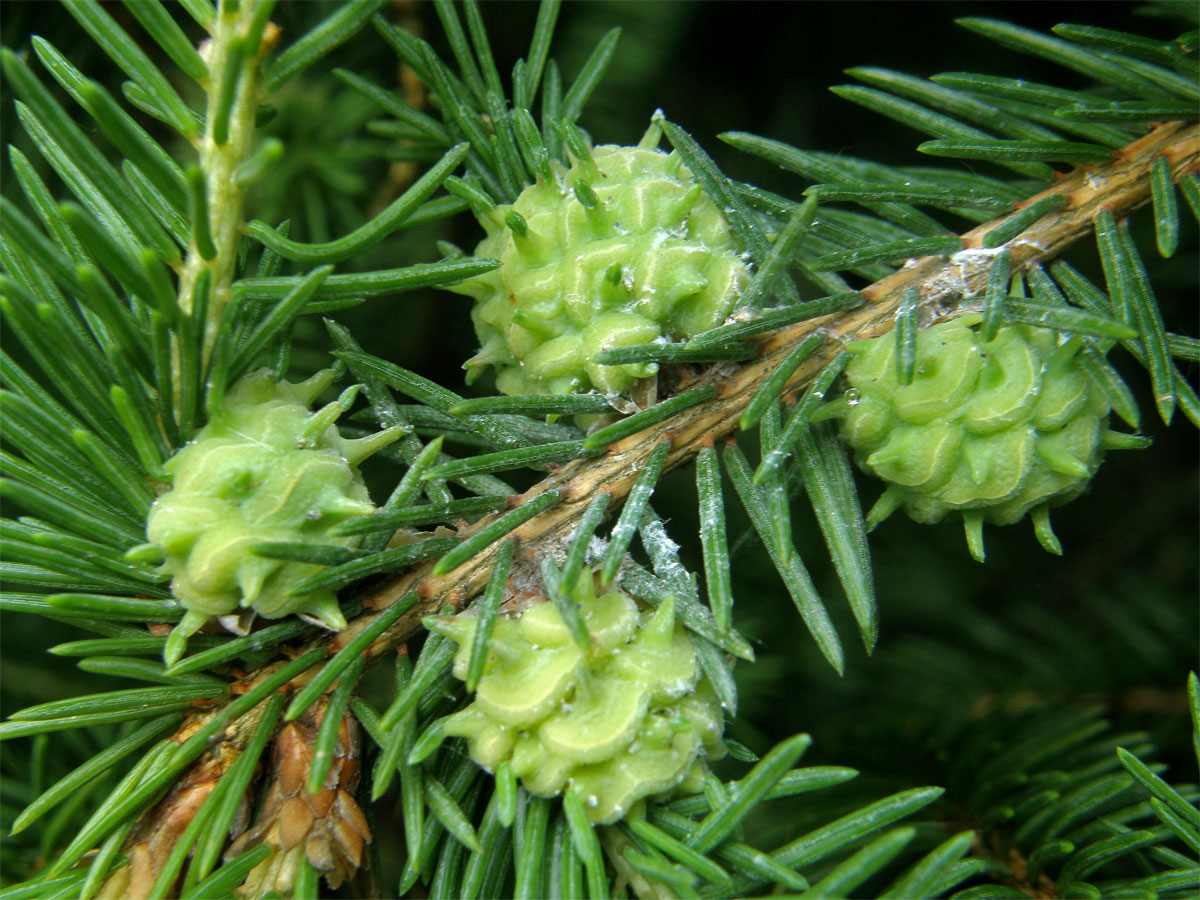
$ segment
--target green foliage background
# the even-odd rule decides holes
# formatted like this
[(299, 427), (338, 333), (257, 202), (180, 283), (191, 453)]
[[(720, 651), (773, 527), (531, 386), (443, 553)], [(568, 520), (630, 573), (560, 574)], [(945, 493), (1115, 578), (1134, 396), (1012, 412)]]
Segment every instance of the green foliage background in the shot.
[[(815, 741), (804, 763), (852, 766), (863, 774), (844, 786), (761, 809), (746, 830), (764, 846), (891, 791), (927, 784), (948, 787), (945, 797), (921, 816), (956, 831), (978, 826), (972, 773), (1036, 715), (1067, 717), (1083, 709), (1103, 708), (1114, 734), (1148, 734), (1172, 784), (1196, 781), (1184, 681), (1197, 666), (1198, 494), (1200, 487), (1196, 432), (1179, 418), (1170, 429), (1155, 417), (1145, 373), (1118, 352), (1113, 358), (1138, 397), (1152, 449), (1110, 455), (1087, 494), (1054, 514), (1065, 557), (1043, 554), (1027, 525), (987, 531), (987, 565), (972, 563), (957, 525), (921, 526), (896, 515), (870, 538), (882, 621), (878, 648), (871, 657), (850, 641), (845, 677), (831, 671), (802, 627), (759, 545), (745, 546), (733, 562), (736, 625), (755, 645), (758, 662), (736, 667), (742, 709), (728, 733), (760, 754), (790, 734), (809, 732)], [(925, 163), (913, 150), (919, 135), (839, 99), (825, 90), (851, 65), (879, 65), (922, 76), (949, 70), (992, 72), (1081, 88), (1084, 80), (1039, 60), (1015, 56), (952, 24), (954, 15), (992, 16), (1043, 30), (1064, 20), (1171, 36), (1177, 29), (1126, 4), (679, 3), (614, 0), (565, 4), (553, 52), (567, 74), (576, 71), (600, 33), (615, 23), (625, 28), (616, 62), (580, 122), (598, 142), (634, 143), (657, 107), (694, 134), (727, 174), (796, 198), (804, 186), (798, 179), (724, 146), (715, 137), (724, 130), (748, 131), (802, 147), (902, 164)], [(391, 142), (366, 126), (379, 112), (329, 75), (339, 65), (390, 88), (396, 84), (396, 58), (369, 27), (281, 92), (277, 117), (261, 133), (281, 136), (289, 150), (282, 164), (253, 197), (247, 218), (293, 219), (293, 239), (324, 241), (360, 225), (385, 200)], [(370, 351), (462, 392), (460, 363), (476, 349), (465, 298), (429, 290), (370, 302), (339, 317)], [(72, 628), (31, 616), (4, 615), (0, 701), (3, 711), (128, 684), (77, 672), (70, 660), (46, 655), (45, 648), (79, 636)], [(123, 76), (69, 18), (46, 4), (8, 0), (0, 33), (6, 46), (25, 52), (31, 32), (45, 36), (85, 72), (118, 94)], [(1197, 229), (1185, 209), (1179, 252), (1169, 261), (1154, 259), (1153, 280), (1169, 331), (1197, 334)], [(400, 233), (348, 262), (346, 270), (399, 266), (435, 259), (438, 238), (472, 248), (479, 234), (468, 216)], [(502, 73), (526, 50), (537, 6), (510, 2), (482, 4)], [(674, 537), (697, 534), (693, 472), (667, 475), (654, 501)], [(806, 502), (795, 504), (795, 540), (823, 596), (839, 598), (841, 589)], [(328, 338), (313, 321), (296, 331), (293, 377), (327, 365)], [(304, 31), (338, 4), (284, 2), (273, 17), (286, 35)], [(389, 17), (419, 21), (438, 50), (446, 51), (430, 8), (390, 7)], [(0, 110), (4, 139), (36, 158), (15, 119), (6, 85)], [(1103, 279), (1090, 240), (1067, 257), (1095, 280)], [(5, 854), (3, 877), (14, 882), (30, 876), (26, 854)], [(1145, 209), (1132, 220), (1138, 246), (1153, 247), (1153, 224)], [(384, 827), (376, 836), (386, 883), (394, 883), (386, 848), (399, 843)], [(726, 491), (731, 536), (751, 527)], [(699, 542), (683, 541), (682, 559), (691, 570), (702, 570)], [(840, 630), (854, 633), (843, 603), (829, 604)], [(50, 752), (71, 754), (76, 737), (67, 731)], [(19, 188), (5, 177), (3, 194), (21, 205)], [(865, 506), (880, 490), (860, 476)], [(746, 767), (730, 760), (721, 775), (736, 778)], [(391, 473), (373, 470), (377, 496)], [(129, 18), (119, 4), (104, 5), (121, 22)]]

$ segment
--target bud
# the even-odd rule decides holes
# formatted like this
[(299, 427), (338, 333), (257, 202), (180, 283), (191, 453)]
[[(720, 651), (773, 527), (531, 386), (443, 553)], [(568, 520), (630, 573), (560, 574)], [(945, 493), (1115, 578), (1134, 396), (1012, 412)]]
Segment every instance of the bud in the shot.
[(261, 898), (291, 894), (302, 859), (307, 861), (336, 890), (366, 863), (366, 846), (373, 839), (367, 821), (353, 796), (359, 781), (361, 762), (360, 738), (357, 723), (349, 713), (340, 720), (330, 768), (321, 789), (312, 794), (306, 789), (321, 723), (328, 709), (324, 700), (306, 710), (296, 721), (286, 723), (275, 738), (269, 777), (269, 786), (256, 824), (239, 836), (224, 854), (229, 860), (258, 845), (267, 845), (272, 852), (250, 872), (236, 892), (238, 898)]
[[(639, 799), (680, 788), (701, 789), (706, 759), (724, 756), (722, 707), (702, 675), (689, 638), (675, 619), (673, 599), (653, 610), (639, 611), (633, 600), (620, 591), (595, 596), (591, 572), (582, 573), (574, 594), (591, 640), (586, 650), (576, 642), (555, 606), (547, 601), (529, 608), (518, 618), (498, 617), (490, 642), (488, 659), (473, 703), (444, 720), (445, 735), (467, 737), (470, 757), (490, 772), (506, 761), (531, 793), (552, 798), (571, 786), (581, 796), (591, 822), (609, 824), (621, 819)], [(428, 626), (460, 644), (454, 662), (454, 675), (465, 680), (477, 620), (467, 616), (428, 619)]]
[(827, 406), (817, 418), (841, 417), (841, 433), (850, 445), (861, 468), (889, 483), (886, 491), (866, 517), (872, 528), (900, 506), (917, 522), (933, 523), (954, 512), (962, 514), (971, 553), (983, 560), (982, 523), (1012, 524), (1030, 512), (1039, 541), (1049, 552), (1062, 552), (1049, 524), (1049, 507), (1067, 502), (1082, 493), (1100, 465), (1104, 449), (1119, 444), (1106, 429), (1109, 404), (1076, 359), (1082, 340), (1077, 337), (1059, 343), (1056, 331), (1017, 325), (1003, 325), (989, 342), (977, 332), (979, 316), (967, 316), (930, 327), (917, 335), (915, 376), (909, 385), (898, 380), (895, 335), (854, 342), (847, 348), (855, 354), (845, 371), (851, 389)]
[(473, 379), (487, 363), (497, 366), (497, 386), (502, 393), (563, 393), (596, 389), (614, 395), (627, 391), (636, 380), (656, 373), (655, 363), (602, 365), (594, 357), (603, 350), (651, 342), (681, 339), (723, 323), (751, 276), (735, 245), (728, 224), (675, 153), (667, 154), (652, 148), (659, 135), (655, 125), (638, 147), (599, 146), (568, 169), (554, 162), (555, 180), (538, 179), (509, 206), (499, 206), (479, 218), (488, 235), (476, 248), (476, 256), (499, 259), (501, 267), (451, 288), (477, 299), (472, 315), (483, 349), (465, 365)]
[(333, 422), (351, 404), (357, 387), (345, 392), (340, 399), (313, 414), (308, 406), (333, 380), (329, 369), (298, 385), (274, 380), (266, 369), (247, 376), (231, 389), (220, 412), (164, 466), (173, 487), (155, 502), (147, 520), (147, 539), (165, 552), (164, 568), (172, 577), (172, 592), (188, 611), (172, 634), (166, 649), (168, 664), (182, 655), (185, 640), (209, 619), (249, 607), (266, 618), (279, 618), (296, 612), (335, 630), (346, 626), (332, 591), (291, 594), (289, 588), (299, 580), (322, 571), (322, 566), (256, 556), (254, 546), (268, 541), (355, 547), (361, 538), (331, 535), (331, 527), (351, 517), (366, 515), (375, 510), (356, 464), (398, 437), (397, 428), (356, 440), (343, 439)]

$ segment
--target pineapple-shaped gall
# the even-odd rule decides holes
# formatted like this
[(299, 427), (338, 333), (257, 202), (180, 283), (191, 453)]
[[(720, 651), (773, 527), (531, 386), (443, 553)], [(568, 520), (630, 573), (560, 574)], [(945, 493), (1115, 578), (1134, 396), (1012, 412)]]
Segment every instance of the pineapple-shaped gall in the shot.
[[(555, 606), (547, 601), (528, 609), (518, 618), (498, 617), (490, 642), (487, 662), (472, 704), (443, 720), (445, 735), (467, 737), (470, 756), (489, 772), (506, 762), (530, 792), (548, 798), (568, 789), (578, 792), (592, 822), (610, 824), (621, 818), (639, 799), (680, 788), (699, 790), (703, 784), (704, 759), (724, 756), (722, 707), (702, 675), (688, 636), (675, 619), (672, 599), (653, 610), (639, 611), (633, 600), (618, 591), (596, 596), (591, 573), (582, 574), (574, 593), (591, 639), (586, 650), (575, 641)], [(465, 680), (477, 619), (464, 615), (431, 618), (426, 624), (458, 643), (453, 672)]]
[(396, 428), (354, 441), (342, 438), (333, 422), (354, 398), (355, 387), (315, 414), (308, 406), (333, 380), (332, 369), (299, 384), (273, 380), (267, 369), (244, 377), (227, 395), (223, 407), (209, 423), (164, 466), (173, 487), (154, 503), (147, 521), (147, 539), (165, 553), (165, 571), (172, 576), (172, 593), (188, 610), (169, 638), (165, 653), (169, 663), (183, 654), (185, 640), (212, 616), (223, 616), (249, 606), (268, 619), (299, 613), (336, 630), (346, 626), (333, 591), (293, 594), (291, 586), (323, 568), (314, 564), (284, 561), (256, 555), (253, 546), (271, 541), (354, 547), (360, 538), (331, 535), (332, 526), (350, 517), (366, 515), (375, 510), (356, 464), (398, 437)]
[(476, 247), (476, 255), (500, 260), (500, 268), (463, 282), (451, 289), (476, 298), (472, 316), (483, 349), (465, 364), (472, 378), (488, 363), (498, 368), (497, 385), (503, 393), (566, 393), (594, 388), (611, 395), (627, 391), (636, 380), (655, 373), (656, 363), (601, 365), (594, 357), (605, 349), (684, 338), (723, 323), (751, 275), (722, 216), (675, 154), (655, 150), (660, 131), (654, 125), (637, 147), (599, 146), (568, 168), (553, 162), (554, 178), (528, 186), (511, 206), (499, 206), (479, 218), (488, 236)]
[(967, 316), (930, 327), (917, 335), (915, 376), (908, 385), (899, 381), (895, 335), (854, 342), (847, 348), (855, 354), (845, 372), (851, 386), (844, 396), (826, 406), (821, 417), (836, 416), (860, 466), (890, 485), (866, 517), (872, 528), (901, 506), (914, 520), (933, 524), (954, 511), (962, 514), (969, 547), (975, 559), (983, 560), (982, 523), (1012, 524), (1029, 512), (1040, 544), (1054, 554), (1062, 551), (1049, 523), (1049, 508), (1080, 495), (1099, 466), (1104, 449), (1139, 446), (1139, 439), (1106, 430), (1109, 403), (1076, 359), (1082, 340), (1077, 337), (1060, 343), (1055, 331), (1018, 325), (1003, 325), (992, 340), (986, 342), (978, 331), (979, 316)]

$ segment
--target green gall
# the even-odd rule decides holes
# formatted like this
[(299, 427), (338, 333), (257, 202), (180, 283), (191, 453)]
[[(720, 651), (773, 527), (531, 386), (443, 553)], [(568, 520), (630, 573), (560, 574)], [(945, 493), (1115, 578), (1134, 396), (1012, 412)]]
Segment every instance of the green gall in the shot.
[(488, 236), (476, 247), (476, 256), (499, 259), (500, 268), (450, 288), (477, 300), (472, 316), (483, 349), (464, 365), (472, 379), (487, 365), (497, 366), (497, 388), (505, 394), (564, 393), (596, 389), (611, 395), (627, 392), (636, 380), (656, 373), (656, 364), (601, 365), (594, 358), (604, 350), (663, 340), (679, 340), (723, 323), (750, 278), (748, 266), (738, 251), (728, 225), (675, 153), (667, 154), (648, 146), (659, 136), (654, 127), (639, 147), (600, 146), (568, 168), (553, 162), (554, 180), (538, 179), (509, 206), (499, 206), (479, 218)]
[(910, 384), (900, 383), (895, 335), (853, 342), (848, 348), (855, 355), (844, 371), (851, 387), (844, 396), (828, 404), (816, 418), (840, 417), (842, 432), (861, 467), (890, 485), (866, 517), (872, 528), (901, 506), (916, 521), (934, 524), (953, 512), (961, 514), (972, 554), (983, 561), (982, 523), (1007, 525), (1031, 513), (1039, 541), (1050, 553), (1062, 550), (1049, 525), (1049, 507), (1067, 502), (1080, 494), (1098, 469), (1105, 449), (1121, 444), (1106, 430), (1109, 404), (1075, 357), (1082, 341), (1077, 337), (1060, 342), (1055, 330), (1005, 324), (989, 342), (978, 331), (979, 316), (967, 316), (930, 327), (917, 335), (915, 374)]
[[(622, 818), (639, 799), (681, 788), (699, 790), (703, 786), (704, 760), (724, 756), (722, 707), (704, 678), (687, 634), (675, 620), (673, 600), (666, 601), (655, 610), (640, 611), (632, 599), (617, 591), (596, 596), (591, 572), (584, 572), (572, 594), (590, 634), (586, 650), (576, 642), (555, 605), (546, 601), (529, 608), (518, 618), (498, 617), (489, 644), (488, 658), (473, 703), (443, 720), (445, 735), (466, 737), (471, 758), (492, 773), (505, 762), (531, 793), (550, 798), (569, 788), (579, 793), (591, 822), (610, 824)], [(453, 671), (459, 679), (466, 679), (477, 619), (463, 615), (427, 619), (428, 626), (458, 643)]]
[(229, 392), (219, 413), (164, 466), (172, 488), (156, 500), (147, 519), (147, 540), (165, 553), (164, 570), (172, 576), (172, 593), (188, 611), (172, 633), (164, 653), (169, 664), (182, 656), (185, 640), (212, 616), (224, 616), (246, 607), (269, 619), (299, 613), (335, 630), (346, 626), (333, 591), (292, 594), (290, 586), (324, 568), (316, 564), (278, 560), (255, 554), (257, 544), (283, 542), (354, 548), (361, 538), (331, 535), (331, 528), (345, 519), (374, 512), (357, 463), (400, 436), (396, 428), (353, 441), (342, 437), (333, 423), (354, 399), (355, 387), (321, 410), (310, 412), (309, 405), (334, 379), (329, 369), (298, 385), (274, 380), (266, 369), (243, 377)]

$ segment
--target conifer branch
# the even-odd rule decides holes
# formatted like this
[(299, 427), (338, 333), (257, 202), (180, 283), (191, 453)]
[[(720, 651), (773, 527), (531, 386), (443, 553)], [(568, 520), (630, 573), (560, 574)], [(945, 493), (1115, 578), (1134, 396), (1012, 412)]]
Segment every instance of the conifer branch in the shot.
[[(760, 344), (760, 357), (736, 368), (717, 366), (702, 374), (680, 373), (680, 389), (715, 384), (717, 397), (609, 446), (603, 457), (570, 461), (521, 496), (522, 503), (552, 491), (562, 491), (565, 499), (515, 531), (530, 556), (570, 534), (596, 492), (611, 494), (610, 509), (626, 498), (638, 471), (660, 441), (671, 442), (665, 470), (687, 465), (706, 443), (731, 435), (751, 398), (791, 350), (809, 335), (820, 332), (834, 338), (800, 365), (784, 390), (792, 394), (804, 388), (840, 349), (841, 343), (891, 332), (902, 295), (913, 286), (919, 290), (921, 319), (926, 323), (952, 314), (965, 298), (980, 296), (986, 291), (989, 260), (1000, 249), (980, 251), (984, 236), (1007, 220), (1007, 216), (980, 225), (962, 236), (964, 251), (951, 257), (926, 257), (863, 289), (864, 306), (837, 315), (803, 322), (767, 336)], [(1028, 267), (1054, 257), (1091, 232), (1093, 218), (1101, 209), (1121, 218), (1150, 200), (1150, 167), (1160, 155), (1169, 162), (1174, 180), (1200, 169), (1200, 125), (1166, 124), (1115, 153), (1112, 163), (1076, 169), (1055, 186), (1027, 200), (1029, 206), (1047, 196), (1067, 197), (1066, 207), (1039, 220), (1007, 245), (1014, 266)], [(431, 565), (424, 565), (376, 588), (363, 599), (364, 609), (385, 609), (414, 589), (421, 595), (421, 601), (376, 642), (377, 653), (419, 631), (421, 618), (448, 601), (461, 602), (477, 595), (485, 586), (497, 545), (493, 545), (452, 571), (435, 577)], [(471, 527), (464, 536), (486, 527), (495, 517), (490, 515)]]
[[(1121, 219), (1150, 201), (1160, 257), (1180, 247), (1175, 183), (1200, 219), (1200, 126), (1194, 124), (1195, 31), (1173, 43), (1060, 25), (1063, 41), (980, 19), (965, 24), (1011, 46), (1054, 58), (1116, 89), (1116, 100), (983, 76), (918, 79), (876, 68), (847, 70), (866, 85), (831, 90), (933, 137), (919, 151), (992, 163), (1034, 179), (1007, 182), (943, 167), (894, 168), (735, 133), (722, 139), (813, 182), (800, 202), (725, 177), (698, 142), (659, 113), (638, 150), (671, 143), (670, 158), (737, 236), (729, 254), (751, 264), (740, 297), (698, 328), (586, 346), (592, 362), (659, 375), (601, 393), (464, 398), (445, 385), (362, 351), (346, 327), (328, 321), (339, 362), (361, 381), (311, 419), (324, 428), (362, 392), (387, 432), (344, 443), (388, 451), (407, 471), (385, 504), (328, 532), (345, 546), (265, 536), (248, 558), (329, 568), (291, 583), (286, 598), (324, 591), (335, 634), (291, 618), (230, 640), (196, 634), (193, 655), (180, 660), (195, 608), (166, 640), (186, 595), (171, 598), (155, 544), (137, 544), (148, 506), (174, 473), (162, 462), (219, 414), (234, 380), (267, 354), (276, 380), (288, 373), (297, 318), (348, 308), (371, 296), (476, 277), (500, 264), (439, 241), (442, 261), (386, 270), (330, 274), (400, 229), (470, 209), (534, 250), (539, 230), (515, 208), (524, 192), (570, 165), (578, 205), (598, 217), (591, 140), (575, 122), (612, 58), (618, 29), (608, 32), (566, 90), (548, 49), (559, 0), (544, 0), (529, 55), (514, 67), (511, 108), (475, 0), (436, 3), (458, 74), (422, 39), (376, 15), (385, 0), (350, 0), (264, 67), (278, 34), (271, 0), (180, 0), (208, 37), (198, 50), (157, 4), (132, 14), (208, 99), (204, 117), (190, 109), (97, 0), (63, 0), (69, 12), (129, 77), (125, 99), (185, 138), (200, 162), (180, 165), (46, 40), (32, 39), (39, 61), (121, 152), (124, 183), (13, 52), (2, 59), (32, 141), (78, 201), (59, 205), (25, 156), (11, 148), (20, 187), (50, 240), (5, 198), (0, 307), (43, 378), (27, 376), (23, 353), (0, 360), (19, 457), (2, 453), (0, 493), (26, 516), (3, 521), (4, 575), (38, 592), (5, 594), (0, 607), (79, 625), (102, 637), (51, 648), (87, 672), (148, 681), (157, 686), (36, 703), (12, 715), (0, 737), (23, 739), (2, 765), (19, 776), (17, 834), (36, 821), (16, 896), (318, 896), (319, 878), (358, 896), (405, 895), (421, 880), (431, 896), (746, 896), (767, 885), (824, 896), (862, 896), (867, 880), (930, 851), (879, 896), (940, 896), (985, 870), (992, 883), (960, 891), (962, 900), (1009, 889), (1069, 896), (1193, 887), (1200, 871), (1164, 842), (1200, 847), (1193, 787), (1170, 787), (1143, 736), (1092, 739), (1109, 725), (1050, 700), (1021, 736), (999, 717), (966, 710), (981, 691), (947, 651), (873, 660), (909, 675), (887, 678), (856, 713), (885, 732), (887, 684), (905, 684), (904, 714), (926, 706), (940, 726), (930, 746), (955, 762), (933, 829), (955, 826), (963, 811), (974, 834), (892, 826), (939, 798), (942, 788), (906, 788), (851, 813), (806, 805), (785, 846), (761, 850), (747, 818), (760, 804), (853, 779), (854, 769), (793, 768), (811, 738), (797, 733), (763, 756), (727, 738), (729, 756), (754, 768), (731, 782), (694, 769), (682, 797), (657, 794), (592, 830), (598, 798), (570, 778), (558, 805), (511, 761), (491, 765), (453, 740), (462, 692), (487, 694), (485, 669), (507, 649), (498, 635), (537, 596), (584, 650), (593, 644), (576, 596), (601, 552), (600, 583), (617, 584), (692, 650), (712, 723), (752, 721), (753, 688), (739, 710), (731, 657), (753, 662), (756, 650), (733, 626), (734, 584), (725, 503), (739, 500), (778, 575), (827, 661), (843, 675), (842, 644), (793, 538), (792, 500), (805, 491), (868, 654), (875, 648), (878, 615), (867, 531), (898, 506), (886, 496), (864, 518), (846, 456), (827, 420), (859, 404), (852, 392), (824, 401), (845, 367), (856, 390), (849, 342), (885, 334), (901, 384), (933, 371), (916, 352), (919, 330), (966, 314), (991, 341), (1005, 323), (1057, 331), (1098, 405), (1138, 429), (1135, 396), (1103, 354), (1119, 342), (1146, 371), (1163, 422), (1177, 408), (1200, 427), (1200, 401), (1180, 368), (1197, 362), (1196, 338), (1168, 332), (1147, 268)], [(360, 29), (368, 21), (430, 88), (438, 122), (352, 72), (343, 80), (397, 118), (367, 131), (402, 141), (397, 159), (441, 161), (369, 223), (328, 241), (324, 225), (290, 240), (287, 226), (244, 221), (244, 191), (283, 158), (283, 141), (253, 142), (264, 98)], [(662, 472), (695, 463), (706, 593), (648, 501)], [(379, 886), (380, 859), (355, 796), (361, 764), (372, 762), (372, 804), (398, 779), (406, 856), (398, 890)], [(1089, 882), (1104, 861), (1142, 849), (1166, 870), (1148, 878)], [(1052, 259), (1094, 231), (1107, 290)], [(361, 676), (394, 657), (395, 698), (381, 714)], [(1103, 622), (1150, 659), (1163, 641), (1110, 612)], [(543, 467), (550, 474), (520, 495), (493, 473)], [(1041, 546), (1059, 554), (1046, 503), (1030, 512)], [(84, 749), (88, 760), (44, 791), (47, 770)], [(1150, 437), (1105, 431), (1102, 450), (1149, 446)], [(732, 435), (756, 426), (761, 459), (756, 470)], [(982, 516), (962, 514), (973, 556), (982, 561)], [(349, 152), (324, 159), (320, 170), (344, 186)], [(961, 236), (918, 206), (978, 224)], [(155, 740), (113, 788), (110, 768)], [(1014, 661), (1038, 648), (1013, 632), (1004, 642)], [(1195, 739), (1200, 747), (1200, 680), (1189, 681)], [(643, 569), (627, 552), (636, 531), (650, 563)], [(309, 225), (330, 216), (323, 201), (304, 209)], [(801, 302), (800, 279), (829, 296)], [(596, 527), (620, 510), (605, 547)], [(430, 616), (475, 602), (470, 617)], [(334, 147), (333, 134), (311, 141), (315, 155)], [(243, 813), (262, 786), (253, 826)], [(829, 724), (817, 705), (804, 720)], [(530, 107), (541, 92), (541, 129)], [(1048, 636), (1056, 623), (1030, 617)]]
[[(916, 287), (920, 296), (920, 316), (926, 322), (955, 315), (963, 300), (985, 294), (990, 261), (997, 251), (979, 250), (983, 237), (1006, 220), (1002, 217), (983, 224), (962, 236), (964, 251), (951, 257), (927, 257), (865, 288), (863, 306), (833, 316), (802, 322), (762, 338), (759, 358), (739, 366), (717, 366), (699, 374), (689, 371), (676, 372), (679, 390), (714, 384), (717, 397), (610, 445), (601, 457), (578, 459), (561, 466), (510, 504), (520, 505), (559, 491), (563, 499), (511, 532), (521, 541), (518, 555), (527, 564), (567, 541), (597, 493), (609, 493), (611, 509), (626, 499), (640, 469), (663, 441), (670, 445), (664, 469), (686, 466), (704, 447), (731, 435), (756, 391), (799, 342), (819, 332), (833, 339), (799, 365), (783, 392), (793, 394), (805, 388), (846, 342), (891, 331), (904, 293)], [(1200, 169), (1200, 126), (1170, 122), (1114, 153), (1112, 163), (1076, 169), (1053, 187), (1025, 202), (1029, 206), (1048, 196), (1067, 197), (1066, 207), (1039, 220), (1006, 246), (1014, 265), (1027, 267), (1050, 259), (1091, 232), (1093, 218), (1101, 209), (1121, 218), (1150, 200), (1150, 168), (1158, 157), (1168, 160), (1175, 180)], [(344, 648), (386, 611), (415, 591), (420, 598), (366, 649), (371, 656), (386, 654), (423, 630), (421, 619), (445, 606), (459, 607), (485, 589), (497, 555), (508, 541), (497, 541), (446, 574), (433, 575), (435, 562), (427, 562), (373, 587), (361, 600), (364, 612), (337, 634), (320, 636), (301, 650), (323, 646), (331, 656)], [(464, 539), (490, 526), (502, 513), (488, 515), (459, 533)], [(184, 722), (180, 735), (195, 729), (193, 722)]]

